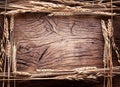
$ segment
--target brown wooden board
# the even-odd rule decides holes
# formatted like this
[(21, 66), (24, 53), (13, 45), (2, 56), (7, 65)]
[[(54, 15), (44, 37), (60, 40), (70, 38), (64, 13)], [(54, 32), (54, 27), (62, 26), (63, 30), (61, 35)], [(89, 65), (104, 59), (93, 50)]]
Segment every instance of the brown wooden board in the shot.
[[(43, 14), (36, 13), (34, 14), (27, 13), (25, 14), (20, 14), (15, 16), (15, 40), (17, 48), (17, 58), (16, 56), (17, 62), (17, 70), (20, 71), (34, 71), (37, 69), (60, 69), (65, 70), (83, 67), (87, 67), (91, 66), (102, 67), (103, 65), (103, 52), (104, 42), (101, 29), (101, 19), (105, 19), (103, 18), (99, 18), (92, 16), (56, 16), (50, 17)], [(114, 18), (115, 22), (114, 21), (115, 33), (115, 40), (119, 48), (119, 27), (118, 18)], [(116, 55), (114, 55), (115, 57), (113, 60), (117, 61)], [(113, 65), (119, 65), (116, 61)]]
[[(0, 15), (0, 44), (1, 46), (1, 41), (3, 34), (3, 26), (4, 28), (3, 23), (4, 25), (3, 21), (3, 17), (4, 16)], [(3, 66), (3, 62), (1, 54), (1, 51), (2, 49), (0, 45), (0, 73), (2, 70)]]
[[(118, 76), (120, 75), (116, 76), (113, 78), (113, 82), (112, 87), (120, 87), (120, 76)], [(101, 82), (95, 85), (95, 87), (103, 87), (103, 84), (104, 86), (102, 79)]]
[(65, 17), (60, 16), (52, 17), (48, 17), (44, 15), (38, 14), (20, 14), (22, 15), (17, 15), (15, 18), (15, 39), (17, 47), (17, 58), (16, 56), (17, 62), (17, 70), (22, 71), (33, 71), (37, 69), (65, 69), (71, 69), (88, 66), (92, 66), (101, 67), (102, 65), (103, 45), (104, 43), (102, 35), (100, 19), (94, 17), (88, 16), (63, 16)]
[(0, 15), (0, 40), (2, 38), (3, 26), (3, 17), (4, 16)]
[[(117, 16), (113, 18), (115, 20), (113, 20), (114, 34), (115, 42), (118, 48), (120, 49), (120, 21), (119, 23), (120, 19), (120, 16)], [(117, 62), (118, 58), (116, 56), (115, 51), (113, 51), (113, 61), (114, 67), (116, 65), (120, 65), (120, 63)], [(120, 50), (119, 51), (120, 53)]]
[[(103, 87), (104, 84), (102, 83), (104, 82), (102, 78), (101, 80), (82, 80), (78, 81), (72, 80), (37, 80), (23, 81), (16, 81), (16, 87), (42, 87), (40, 86), (45, 87)], [(117, 76), (113, 78), (113, 87), (120, 87), (120, 76)], [(14, 82), (12, 80), (10, 84), (11, 86), (12, 87), (14, 86)], [(2, 87), (2, 82), (0, 82), (0, 87)]]
[[(98, 13), (94, 10), (89, 12), (85, 11), (82, 13), (81, 9), (76, 9), (74, 6), (80, 5), (86, 8), (86, 4), (79, 2), (84, 0), (75, 0), (68, 1), (64, 3), (60, 1), (52, 0), (43, 0), (45, 4), (39, 2), (34, 6), (33, 6), (36, 2), (32, 4), (27, 0), (15, 1), (17, 0), (11, 0), (9, 5), (7, 9), (8, 13), (6, 13), (9, 21), (8, 28), (9, 26), (9, 34), (10, 32), (9, 38), (11, 43), (12, 43), (11, 38), (11, 34), (13, 33), (14, 37), (12, 39), (14, 43), (15, 40), (15, 44), (17, 48), (16, 63), (17, 71), (25, 71), (23, 72), (13, 72), (10, 74), (17, 76), (18, 74), (18, 77), (22, 76), (21, 81), (25, 75), (26, 76), (24, 80), (27, 76), (31, 78), (27, 80), (44, 79), (42, 78), (48, 79), (52, 77), (51, 73), (48, 73), (48, 78), (45, 72), (50, 72), (48, 71), (44, 71), (45, 69), (50, 70), (56, 70), (54, 74), (59, 75), (58, 76), (59, 80), (60, 78), (64, 79), (68, 77), (61, 74), (65, 74), (63, 73), (58, 73), (60, 70), (64, 72), (65, 70), (71, 72), (68, 70), (75, 70), (78, 68), (80, 69), (86, 67), (96, 67), (101, 68), (101, 66), (103, 70), (103, 52), (104, 42), (101, 24), (101, 20), (105, 20), (107, 25), (109, 16), (113, 15), (108, 13), (104, 10), (99, 10)], [(74, 72), (73, 78), (68, 76), (70, 80), (73, 79), (77, 80), (81, 78), (85, 76), (87, 78), (91, 81), (93, 80), (93, 82), (86, 83), (82, 83), (87, 81), (86, 79), (82, 82), (81, 80), (79, 85), (75, 82), (72, 86), (85, 87), (102, 87), (103, 85), (103, 80), (99, 81), (98, 82), (99, 78), (96, 80), (91, 79), (89, 78), (90, 74), (93, 76), (99, 77), (99, 73), (92, 73), (79, 75), (82, 71), (82, 70), (76, 73)], [(116, 17), (113, 17), (114, 36), (116, 45), (120, 48), (119, 27), (120, 27), (119, 20), (120, 17), (113, 14)], [(15, 27), (13, 32), (11, 33), (10, 29), (11, 29), (11, 26), (9, 18), (13, 13), (15, 16), (15, 22), (13, 23), (14, 27)], [(0, 16), (0, 39), (2, 39), (3, 25), (4, 27), (3, 20), (4, 16)], [(89, 5), (92, 6), (92, 7), (103, 6), (104, 5), (97, 4), (102, 2), (95, 0), (92, 1), (98, 1), (93, 3), (91, 0), (85, 0), (86, 1), (90, 1)], [(118, 60), (114, 51), (113, 49), (113, 65), (116, 66), (120, 65), (117, 60)], [(115, 6), (114, 10), (113, 11), (118, 13), (119, 16), (119, 8), (116, 7), (119, 6), (119, 3), (113, 2), (113, 7)], [(61, 10), (55, 5), (56, 3), (63, 4), (64, 4), (67, 9)], [(119, 80), (116, 80), (117, 76), (116, 78), (113, 78), (113, 86), (115, 87), (119, 87)], [(32, 9), (30, 9), (38, 5), (42, 5), (46, 9), (38, 10)], [(38, 83), (36, 82), (35, 84), (31, 84), (25, 85), (29, 87), (36, 86), (40, 86), (39, 81)], [(61, 81), (54, 85), (52, 85), (55, 81), (53, 79), (52, 81), (51, 86), (55, 86), (61, 84)], [(62, 84), (66, 86), (70, 86), (71, 87), (72, 83), (70, 84), (69, 85), (63, 82)], [(108, 8), (111, 8), (111, 3), (107, 2), (109, 3)], [(9, 15), (10, 9), (14, 9), (12, 14), (12, 10), (10, 14)], [(22, 85), (18, 81), (17, 86), (18, 86)], [(0, 7), (3, 11), (4, 5)], [(112, 73), (117, 73), (119, 74), (119, 69), (118, 71)], [(94, 81), (99, 84), (93, 84)], [(104, 4), (107, 0), (104, 0), (103, 3)], [(4, 4), (4, 2), (0, 2), (0, 4)], [(47, 2), (51, 2), (55, 4), (51, 4)], [(102, 17), (103, 15), (107, 15), (106, 17)], [(30, 72), (30, 74), (28, 73), (24, 73), (26, 72)], [(42, 85), (43, 84), (45, 82), (41, 82)], [(45, 87), (49, 86), (45, 84)], [(75, 1), (80, 1), (78, 2), (73, 2)], [(21, 9), (17, 10), (15, 10), (19, 8)], [(46, 14), (42, 14), (44, 13), (44, 10)], [(40, 0), (36, 0), (34, 1), (39, 1)], [(95, 5), (93, 6), (92, 5), (92, 3)], [(111, 9), (110, 10), (107, 10), (111, 12)], [(40, 12), (41, 13), (36, 13), (36, 12)], [(2, 12), (1, 14), (5, 13), (3, 12)], [(43, 71), (41, 74), (42, 69)], [(119, 0), (114, 0), (117, 1)], [(23, 13), (25, 14), (20, 14)], [(11, 51), (13, 50), (12, 48)], [(98, 74), (97, 76), (95, 75)], [(32, 82), (31, 80), (30, 83)]]

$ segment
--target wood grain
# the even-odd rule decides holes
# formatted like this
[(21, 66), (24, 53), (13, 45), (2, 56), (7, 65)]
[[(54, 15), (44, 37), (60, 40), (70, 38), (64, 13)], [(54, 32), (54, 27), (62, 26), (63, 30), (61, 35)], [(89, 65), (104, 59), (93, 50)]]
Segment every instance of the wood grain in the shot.
[(2, 34), (3, 31), (3, 17), (4, 16), (0, 15), (0, 40), (2, 37), (3, 32)]
[[(120, 19), (120, 16), (115, 16), (117, 17), (114, 17), (113, 23), (114, 31), (114, 35), (116, 46), (120, 49), (120, 21), (119, 23)], [(120, 66), (120, 63), (117, 62), (118, 58), (116, 56), (115, 52), (113, 50), (113, 62), (114, 66)], [(120, 50), (119, 51), (120, 54)]]
[(91, 66), (101, 67), (102, 65), (103, 45), (103, 39), (101, 30), (100, 19), (90, 16), (81, 16), (57, 17), (48, 17), (44, 15), (38, 14), (20, 14), (22, 15), (17, 15), (15, 18), (15, 39), (17, 46), (17, 64), (18, 70), (29, 71), (33, 71), (38, 68), (41, 69), (71, 69), (80, 67)]

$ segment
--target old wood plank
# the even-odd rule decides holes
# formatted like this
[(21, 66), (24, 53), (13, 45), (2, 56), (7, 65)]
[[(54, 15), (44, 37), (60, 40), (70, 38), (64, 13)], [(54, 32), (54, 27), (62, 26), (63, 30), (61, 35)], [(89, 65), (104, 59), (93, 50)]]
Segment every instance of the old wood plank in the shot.
[(101, 20), (94, 17), (88, 16), (83, 17), (78, 16), (60, 17), (49, 17), (38, 14), (24, 14), (16, 16), (15, 20), (15, 38), (17, 46), (17, 64), (18, 70), (29, 71), (33, 71), (38, 68), (41, 69), (72, 69), (76, 67), (91, 66), (101, 67), (102, 65), (103, 45), (103, 41), (101, 29), (100, 21)]

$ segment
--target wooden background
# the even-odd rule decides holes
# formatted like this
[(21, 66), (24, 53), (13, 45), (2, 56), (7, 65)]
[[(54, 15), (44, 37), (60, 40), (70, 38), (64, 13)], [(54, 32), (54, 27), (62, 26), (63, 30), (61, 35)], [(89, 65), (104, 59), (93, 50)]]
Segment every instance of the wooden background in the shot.
[(61, 17), (63, 16), (53, 17), (49, 17), (39, 14), (20, 14), (22, 15), (17, 15), (15, 18), (15, 39), (17, 47), (17, 66), (18, 70), (22, 71), (33, 71), (36, 69), (72, 69), (81, 67), (90, 66), (102, 67), (103, 43), (104, 45), (101, 28), (100, 20), (101, 19), (90, 16), (68, 16)]
[[(102, 19), (107, 20), (107, 18), (104, 18), (92, 16), (82, 16), (56, 17), (46, 17), (45, 14), (41, 14), (35, 13), (37, 14), (33, 14), (27, 13), (29, 14), (20, 14), (15, 16), (15, 39), (17, 47), (17, 69), (20, 71), (26, 71), (31, 72), (36, 70), (37, 69), (67, 69), (71, 69), (79, 67), (89, 66), (93, 66), (102, 67), (102, 61), (103, 49), (104, 41), (102, 36), (100, 20)], [(35, 86), (38, 87), (42, 85), (42, 87), (54, 87), (59, 86), (78, 87), (103, 87), (103, 80), (101, 80), (98, 83), (89, 81), (58, 81), (55, 80), (51, 81), (44, 80), (40, 81), (23, 81), (17, 82), (17, 87), (25, 86), (27, 87), (31, 87)], [(120, 17), (115, 17), (114, 20), (114, 25), (115, 33), (114, 31), (115, 36), (115, 40), (118, 47), (120, 48), (120, 30), (119, 32), (120, 26), (119, 19)], [(119, 87), (120, 80), (118, 75), (113, 81), (113, 87)], [(3, 27), (3, 16), (0, 16), (0, 35), (2, 35)], [(114, 65), (119, 65), (116, 57), (114, 53)]]

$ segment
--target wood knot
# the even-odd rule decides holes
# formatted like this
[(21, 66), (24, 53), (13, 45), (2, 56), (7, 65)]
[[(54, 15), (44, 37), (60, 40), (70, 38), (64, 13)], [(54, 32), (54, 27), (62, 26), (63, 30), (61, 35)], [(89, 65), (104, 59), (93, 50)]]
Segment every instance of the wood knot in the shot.
[(32, 48), (31, 47), (27, 45), (28, 46), (24, 45), (20, 45), (18, 49), (19, 52), (23, 53), (27, 53), (31, 52)]

